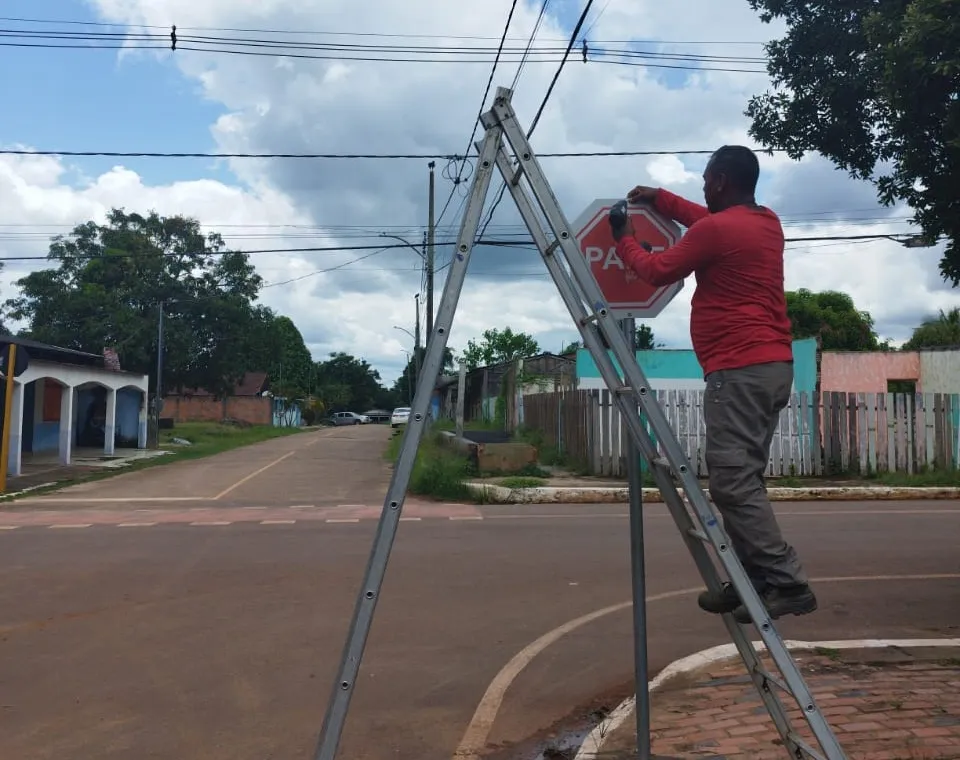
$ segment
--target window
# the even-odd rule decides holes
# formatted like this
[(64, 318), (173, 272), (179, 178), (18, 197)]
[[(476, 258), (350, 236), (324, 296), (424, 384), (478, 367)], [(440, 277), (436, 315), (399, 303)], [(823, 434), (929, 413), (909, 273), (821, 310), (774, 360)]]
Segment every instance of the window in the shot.
[(58, 422), (60, 419), (61, 401), (63, 386), (49, 379), (42, 380), (43, 385), (42, 422)]

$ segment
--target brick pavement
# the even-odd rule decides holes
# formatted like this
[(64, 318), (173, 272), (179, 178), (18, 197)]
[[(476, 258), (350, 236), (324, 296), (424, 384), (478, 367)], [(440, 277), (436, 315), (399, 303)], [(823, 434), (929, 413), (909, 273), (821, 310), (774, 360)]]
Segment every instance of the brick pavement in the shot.
[[(960, 650), (935, 648), (909, 651), (889, 648), (882, 649), (806, 652), (794, 654), (809, 685), (850, 760), (955, 760), (960, 758)], [(712, 666), (670, 682), (654, 694), (651, 701), (652, 753), (659, 758), (694, 760), (779, 760), (788, 756), (741, 662), (734, 660)], [(597, 760), (628, 760), (636, 757), (633, 717), (605, 740)], [(795, 706), (790, 718), (812, 744), (812, 736)]]

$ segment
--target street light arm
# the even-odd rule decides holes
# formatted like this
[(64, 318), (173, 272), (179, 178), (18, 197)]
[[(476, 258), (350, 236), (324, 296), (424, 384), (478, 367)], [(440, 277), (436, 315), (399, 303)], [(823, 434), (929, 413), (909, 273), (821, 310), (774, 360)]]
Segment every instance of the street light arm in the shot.
[(424, 255), (420, 249), (409, 241), (404, 238), (399, 236), (382, 232), (378, 234), (381, 237), (393, 239), (403, 243), (408, 247), (414, 250), (421, 259), (425, 259)]

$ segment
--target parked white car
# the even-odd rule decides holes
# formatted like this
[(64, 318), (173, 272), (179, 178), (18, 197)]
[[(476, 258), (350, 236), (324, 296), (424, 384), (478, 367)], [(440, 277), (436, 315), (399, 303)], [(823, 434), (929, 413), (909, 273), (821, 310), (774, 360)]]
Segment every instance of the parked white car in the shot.
[(406, 424), (408, 421), (411, 410), (409, 407), (400, 407), (394, 409), (391, 416), (391, 427), (396, 428), (401, 425)]

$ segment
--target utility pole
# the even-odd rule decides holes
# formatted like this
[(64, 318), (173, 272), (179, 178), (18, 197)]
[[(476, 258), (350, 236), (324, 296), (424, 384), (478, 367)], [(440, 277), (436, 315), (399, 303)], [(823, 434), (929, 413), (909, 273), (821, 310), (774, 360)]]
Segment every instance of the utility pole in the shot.
[(456, 436), (462, 438), (463, 434), (465, 403), (465, 389), (466, 363), (461, 361), (459, 366), (458, 385), (458, 390), (456, 410)]
[(419, 310), (419, 303), (420, 293), (415, 293), (415, 337), (414, 335), (415, 342), (415, 356), (420, 347), (421, 341), (420, 319)]
[(159, 449), (160, 433), (159, 423), (163, 405), (162, 386), (163, 350), (164, 308), (164, 301), (159, 301), (158, 338), (157, 371), (156, 380), (154, 409), (155, 415), (156, 439), (156, 444)]
[(429, 169), (429, 191), (426, 266), (427, 270), (426, 275), (427, 299), (426, 328), (427, 344), (428, 346), (433, 331), (434, 311), (434, 279), (435, 257), (435, 234), (434, 230), (435, 222), (435, 162), (431, 161), (428, 165)]

